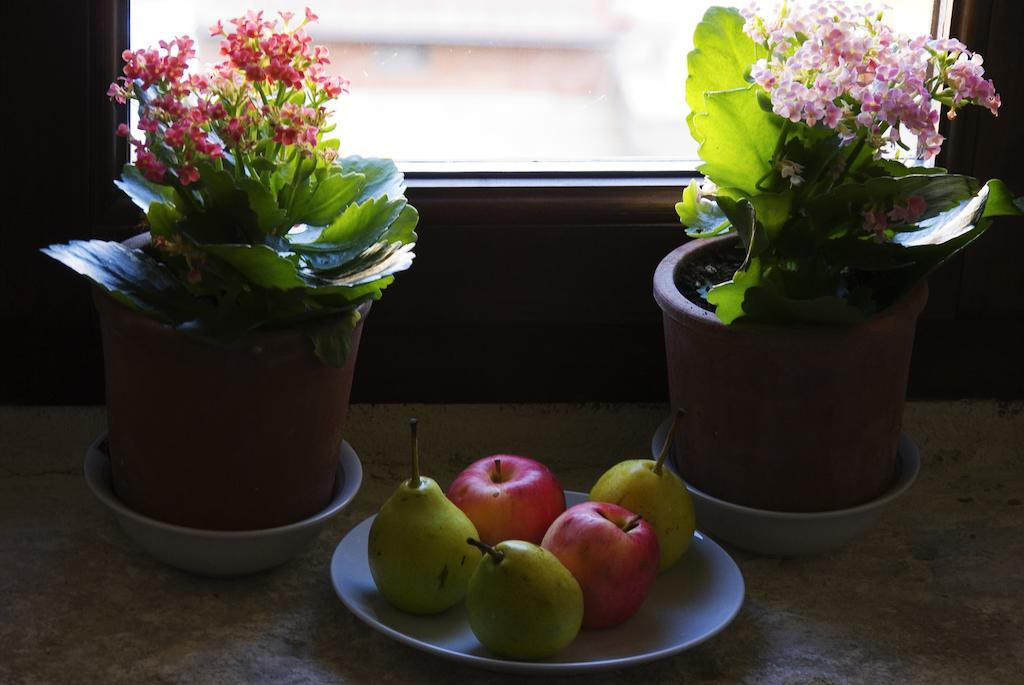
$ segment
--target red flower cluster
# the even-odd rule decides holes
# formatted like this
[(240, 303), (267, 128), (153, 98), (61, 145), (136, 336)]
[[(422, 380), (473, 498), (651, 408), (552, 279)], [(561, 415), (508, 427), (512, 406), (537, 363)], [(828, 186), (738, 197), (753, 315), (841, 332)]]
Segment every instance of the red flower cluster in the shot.
[(228, 57), (232, 66), (244, 72), (248, 81), (279, 83), (291, 88), (302, 88), (305, 77), (304, 71), (312, 66), (326, 63), (326, 51), (310, 52), (311, 39), (301, 27), (291, 31), (275, 31), (275, 22), (262, 20), (262, 12), (250, 12), (245, 16), (230, 21), (237, 27), (235, 32), (227, 35), (220, 21), (211, 28), (211, 36), (224, 35), (225, 39), (221, 42), (220, 54)]
[[(330, 64), (326, 47), (314, 45), (303, 27), (318, 18), (307, 7), (304, 19), (289, 28), (293, 15), (287, 12), (279, 13), (280, 21), (265, 20), (262, 12), (251, 12), (229, 21), (234, 30), (227, 32), (219, 20), (211, 29), (211, 35), (223, 35), (219, 52), (227, 58), (208, 73), (186, 75), (189, 60), (195, 56), (194, 43), (188, 36), (159, 44), (161, 48), (124, 51), (124, 76), (111, 85), (107, 95), (121, 103), (133, 98), (139, 101), (139, 128), (145, 133), (142, 140), (132, 138), (128, 126), (120, 125), (117, 134), (128, 137), (136, 148), (136, 166), (149, 180), (188, 186), (200, 180), (199, 163), (221, 163), (229, 149), (235, 175), (251, 173), (254, 154), (276, 165), (285, 163), (290, 146), (305, 155), (314, 154), (327, 119), (326, 102), (347, 91), (348, 82), (340, 76), (326, 76), (324, 65)], [(279, 144), (275, 149), (259, 144), (268, 140)]]

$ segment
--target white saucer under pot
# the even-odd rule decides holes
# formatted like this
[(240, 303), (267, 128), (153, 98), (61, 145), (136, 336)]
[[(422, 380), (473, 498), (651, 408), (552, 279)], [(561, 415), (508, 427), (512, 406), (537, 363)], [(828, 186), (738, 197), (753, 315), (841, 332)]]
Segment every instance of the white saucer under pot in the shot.
[[(854, 507), (822, 512), (782, 512), (758, 509), (729, 502), (707, 494), (687, 483), (695, 508), (697, 527), (707, 533), (738, 548), (766, 556), (789, 557), (816, 555), (840, 548), (869, 529), (888, 506), (911, 487), (920, 470), (920, 458), (917, 446), (905, 431), (900, 437), (898, 448), (898, 472), (890, 488), (876, 499)], [(652, 440), (652, 454), (659, 455), (672, 421), (667, 418), (658, 428)], [(678, 473), (674, 452), (670, 452), (669, 465)]]
[(107, 439), (104, 433), (87, 449), (84, 468), (87, 483), (98, 499), (112, 511), (124, 532), (156, 559), (179, 570), (207, 577), (235, 577), (254, 573), (275, 567), (298, 555), (313, 541), (327, 522), (346, 508), (358, 492), (362, 478), (362, 469), (358, 456), (347, 442), (343, 442), (339, 454), (339, 466), (332, 499), (324, 509), (310, 517), (291, 524), (266, 529), (237, 531), (206, 530), (173, 525), (144, 516), (126, 507), (118, 498), (112, 487), (109, 457), (103, 448)]

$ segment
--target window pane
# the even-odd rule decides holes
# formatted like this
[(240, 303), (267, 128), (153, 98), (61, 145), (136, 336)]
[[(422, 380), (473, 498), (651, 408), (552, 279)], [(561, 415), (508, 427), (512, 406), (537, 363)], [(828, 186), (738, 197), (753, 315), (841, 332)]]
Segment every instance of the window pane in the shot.
[[(321, 20), (309, 30), (315, 41), (330, 47), (333, 71), (352, 80), (351, 92), (336, 104), (337, 135), (346, 154), (383, 155), (406, 161), (590, 160), (695, 160), (697, 152), (685, 126), (685, 56), (692, 46), (692, 31), (707, 7), (718, 3), (709, 0), (330, 0), (313, 7)], [(209, 38), (208, 27), (217, 20), (237, 16), (250, 9), (301, 11), (314, 1), (265, 3), (242, 0), (134, 0), (131, 4), (131, 47), (155, 45), (159, 40), (187, 33), (196, 39), (200, 62), (219, 62), (218, 41)], [(889, 0), (891, 21), (902, 31), (919, 35), (931, 31), (933, 0)]]

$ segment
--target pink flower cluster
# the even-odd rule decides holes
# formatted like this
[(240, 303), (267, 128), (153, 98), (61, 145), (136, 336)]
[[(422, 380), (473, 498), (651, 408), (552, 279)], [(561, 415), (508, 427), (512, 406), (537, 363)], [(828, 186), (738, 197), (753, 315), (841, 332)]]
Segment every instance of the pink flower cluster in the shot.
[(896, 33), (882, 21), (883, 13), (868, 4), (845, 3), (834, 0), (813, 0), (808, 3), (780, 2), (768, 16), (759, 16), (756, 3), (744, 10), (745, 32), (767, 51), (768, 57), (758, 60), (752, 67), (751, 78), (770, 94), (773, 112), (795, 123), (801, 121), (810, 126), (823, 125), (836, 130), (846, 145), (863, 133), (877, 157), (900, 143), (901, 127), (917, 137), (926, 159), (938, 153), (944, 138), (937, 132), (938, 110), (935, 102), (948, 106), (952, 118), (958, 108), (975, 103), (997, 114), (1000, 102), (991, 80), (984, 79), (983, 58), (955, 39), (910, 38)]
[[(275, 164), (282, 164), (294, 148), (307, 156), (314, 154), (327, 120), (327, 102), (347, 91), (348, 82), (340, 76), (325, 74), (325, 65), (330, 63), (326, 47), (314, 45), (303, 27), (318, 18), (307, 7), (304, 18), (289, 28), (294, 15), (282, 11), (279, 22), (264, 19), (262, 12), (252, 12), (229, 21), (233, 28), (229, 33), (219, 20), (211, 29), (211, 34), (224, 36), (219, 50), (226, 59), (207, 73), (187, 75), (190, 60), (195, 57), (194, 42), (188, 36), (159, 44), (160, 48), (125, 51), (123, 75), (109, 87), (108, 96), (121, 103), (131, 99), (139, 100), (139, 127), (143, 133), (142, 139), (133, 138), (128, 125), (119, 125), (118, 134), (129, 138), (136, 150), (135, 165), (150, 181), (167, 182), (169, 171), (182, 187), (200, 181), (199, 163), (218, 163), (230, 151), (238, 175), (252, 170), (250, 155), (258, 155)], [(270, 152), (262, 141), (278, 143)], [(296, 104), (295, 95), (302, 93), (301, 104)]]

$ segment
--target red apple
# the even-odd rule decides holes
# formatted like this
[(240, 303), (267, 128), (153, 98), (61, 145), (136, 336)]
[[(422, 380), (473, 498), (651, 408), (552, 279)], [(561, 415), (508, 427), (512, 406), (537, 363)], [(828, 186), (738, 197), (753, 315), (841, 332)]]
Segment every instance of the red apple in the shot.
[(522, 540), (539, 545), (549, 525), (566, 509), (564, 493), (556, 477), (546, 466), (530, 458), (511, 455), (493, 455), (474, 462), (456, 477), (447, 490), (447, 497), (469, 517), (477, 529), (481, 541), (489, 545), (508, 540)]
[(571, 507), (555, 520), (543, 538), (542, 547), (553, 553), (569, 570), (581, 586), (584, 598), (583, 628), (606, 628), (622, 623), (637, 611), (647, 596), (658, 573), (660, 554), (657, 536), (653, 527), (639, 516), (616, 504), (599, 502), (584, 502)]

